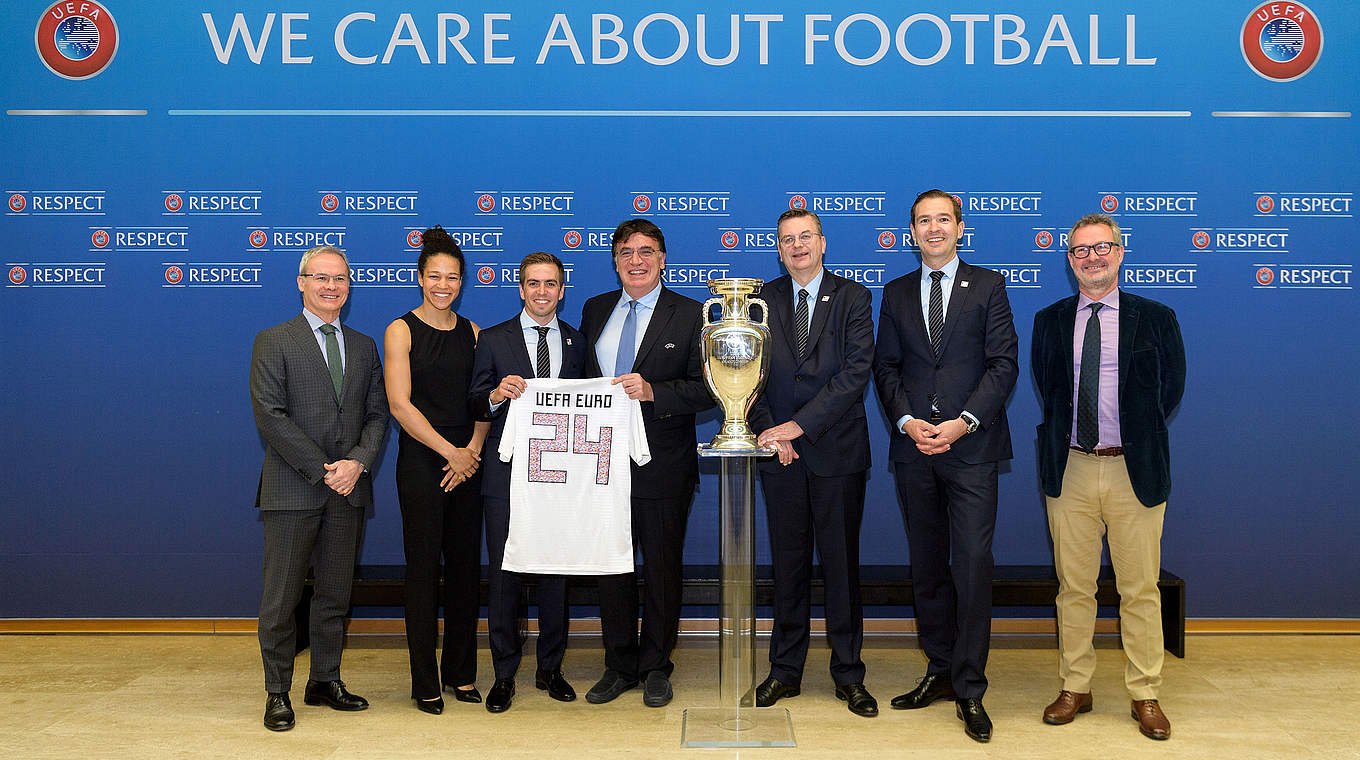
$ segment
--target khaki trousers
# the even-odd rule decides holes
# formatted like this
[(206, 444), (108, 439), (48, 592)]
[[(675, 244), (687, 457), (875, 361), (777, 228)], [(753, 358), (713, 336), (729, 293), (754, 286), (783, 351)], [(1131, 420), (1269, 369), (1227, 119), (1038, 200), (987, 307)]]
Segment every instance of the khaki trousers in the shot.
[(1122, 644), (1127, 660), (1125, 675), (1126, 687), (1132, 699), (1156, 699), (1164, 658), (1160, 592), (1157, 586), (1160, 569), (1160, 549), (1165, 503), (1147, 508), (1135, 497), (1123, 456), (1099, 456), (1070, 451), (1060, 496), (1046, 498), (1059, 587), (1056, 603), (1061, 658), (1059, 671), (1065, 691), (1088, 693), (1097, 662), (1093, 640), (1097, 606), (1095, 599), (1102, 547), (1102, 535), (1106, 535), (1120, 599), (1120, 620)]

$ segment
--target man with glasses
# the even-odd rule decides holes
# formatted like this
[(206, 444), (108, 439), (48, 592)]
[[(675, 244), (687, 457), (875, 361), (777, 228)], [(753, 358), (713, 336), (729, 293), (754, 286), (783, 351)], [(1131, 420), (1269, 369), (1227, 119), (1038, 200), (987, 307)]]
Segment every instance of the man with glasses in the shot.
[(374, 340), (340, 323), (340, 314), (349, 294), (349, 265), (343, 252), (329, 246), (310, 249), (301, 258), (297, 286), (302, 295), (303, 312), (293, 319), (260, 332), (254, 343), (249, 382), (254, 419), (266, 449), (256, 499), (264, 530), (263, 587), (258, 629), (267, 693), (264, 727), (276, 731), (290, 730), (296, 722), (289, 698), (295, 653), (295, 616), (309, 566), (314, 570), (315, 586), (310, 608), (311, 667), (304, 702), (344, 711), (365, 710), (368, 701), (348, 692), (339, 673), (344, 634), (343, 618), (348, 609), (360, 530), (365, 509), (373, 503), (369, 468), (374, 464), (387, 427), (388, 409), (379, 357)]
[(997, 508), (999, 462), (1013, 456), (1005, 405), (1018, 377), (1018, 342), (1002, 275), (962, 262), (956, 252), (965, 231), (958, 199), (939, 189), (920, 193), (911, 208), (911, 229), (923, 267), (891, 282), (884, 288), (874, 369), (878, 394), (893, 428), (889, 449), (899, 501), (907, 531), (915, 609), (922, 647), (929, 661), (927, 671), (915, 689), (891, 700), (893, 709), (921, 709), (940, 699), (953, 699), (967, 735), (978, 742), (990, 741), (993, 726), (981, 702), (987, 687), (985, 668), (989, 650), (993, 567), (992, 543)]
[(672, 700), (670, 655), (676, 643), (681, 606), (683, 548), (694, 489), (698, 481), (695, 414), (715, 405), (703, 379), (699, 335), (702, 328), (701, 304), (661, 285), (666, 253), (663, 232), (648, 219), (632, 219), (619, 224), (612, 237), (613, 260), (622, 288), (593, 297), (583, 305), (581, 329), (588, 347), (589, 375), (615, 378), (630, 398), (639, 400), (652, 458), (647, 465), (632, 464), (632, 531), (634, 546), (641, 554), (646, 593), (643, 600), (641, 640), (638, 634), (638, 593), (635, 573), (599, 577), (602, 634), (605, 648), (605, 673), (586, 695), (588, 703), (607, 703), (643, 681), (643, 704), (661, 708)]
[(861, 657), (863, 622), (859, 578), (859, 539), (870, 458), (864, 396), (871, 375), (874, 350), (871, 297), (865, 286), (823, 269), (826, 244), (819, 217), (805, 209), (790, 209), (779, 216), (776, 239), (780, 260), (789, 274), (772, 280), (760, 294), (769, 308), (769, 377), (749, 416), (760, 444), (776, 449), (777, 459), (760, 464), (774, 571), (774, 622), (769, 653), (771, 673), (755, 690), (756, 706), (766, 707), (799, 694), (809, 642), (810, 592), (814, 541), (824, 576), (826, 630), (835, 695), (857, 716), (875, 717), (878, 705), (864, 685), (865, 667)]
[(1038, 426), (1038, 456), (1059, 585), (1056, 602), (1059, 631), (1061, 692), (1042, 713), (1045, 724), (1064, 725), (1093, 707), (1090, 683), (1097, 663), (1093, 643), (1098, 573), (1105, 533), (1120, 597), (1120, 632), (1126, 659), (1125, 683), (1132, 700), (1131, 713), (1145, 737), (1169, 739), (1170, 725), (1157, 700), (1164, 654), (1159, 592), (1160, 544), (1166, 500), (1170, 491), (1167, 419), (1182, 397), (1186, 369), (1183, 343), (1175, 312), (1163, 304), (1117, 289), (1124, 249), (1120, 226), (1109, 216), (1094, 213), (1077, 220), (1069, 234), (1068, 259), (1080, 291), (1036, 313), (1032, 343), (1032, 368), (1043, 407), (1043, 424)]

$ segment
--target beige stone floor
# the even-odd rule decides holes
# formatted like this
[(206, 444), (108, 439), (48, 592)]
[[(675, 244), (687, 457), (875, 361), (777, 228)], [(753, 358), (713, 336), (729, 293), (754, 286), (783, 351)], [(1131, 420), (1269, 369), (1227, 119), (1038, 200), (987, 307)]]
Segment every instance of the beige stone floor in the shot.
[[(889, 698), (911, 686), (924, 669), (924, 658), (911, 640), (879, 642), (865, 650), (869, 687), (885, 709), (875, 720), (853, 716), (832, 695), (825, 645), (814, 642), (801, 696), (784, 702), (793, 717), (796, 749), (727, 750), (679, 748), (683, 710), (715, 699), (716, 648), (710, 642), (689, 643), (677, 652), (676, 699), (667, 709), (644, 709), (638, 690), (604, 706), (550, 701), (522, 672), (515, 706), (502, 716), (450, 700), (443, 716), (420, 714), (409, 700), (406, 650), (390, 640), (357, 642), (346, 651), (343, 675), (352, 689), (372, 701), (371, 710), (350, 714), (302, 705), (300, 680), (292, 691), (299, 724), (290, 732), (275, 735), (261, 727), (263, 694), (256, 640), (244, 635), (0, 635), (0, 758), (328, 758), (362, 760), (434, 758), (1000, 758), (1011, 760), (1046, 758), (1360, 758), (1360, 636), (1191, 636), (1186, 660), (1167, 657), (1162, 702), (1174, 726), (1170, 742), (1147, 741), (1136, 730), (1122, 686), (1122, 658), (1117, 650), (1101, 649), (1093, 712), (1062, 728), (1041, 724), (1040, 710), (1057, 691), (1054, 648), (994, 646), (986, 705), (995, 723), (995, 739), (985, 746), (967, 740), (947, 703), (908, 713), (886, 709)], [(573, 641), (564, 671), (582, 695), (603, 666), (595, 643)], [(489, 658), (483, 649), (479, 686), (490, 686)], [(761, 651), (757, 679), (766, 675)], [(306, 654), (297, 669), (305, 680)]]

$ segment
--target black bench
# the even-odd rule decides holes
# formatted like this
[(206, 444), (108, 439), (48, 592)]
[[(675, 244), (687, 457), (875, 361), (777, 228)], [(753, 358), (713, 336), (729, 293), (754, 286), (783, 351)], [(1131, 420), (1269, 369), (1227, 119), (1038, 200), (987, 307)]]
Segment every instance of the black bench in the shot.
[[(1053, 567), (1046, 565), (998, 565), (993, 582), (993, 605), (997, 607), (1046, 607), (1045, 616), (1051, 616), (1058, 585)], [(904, 566), (875, 565), (861, 567), (862, 602), (865, 607), (904, 607), (913, 605), (914, 597), (908, 568)], [(361, 565), (356, 570), (351, 605), (399, 607), (403, 604), (404, 565)], [(1166, 649), (1177, 657), (1185, 657), (1185, 580), (1163, 569), (1158, 583), (1162, 598), (1162, 623)], [(689, 606), (718, 606), (720, 591), (719, 568), (715, 565), (686, 565), (682, 604)], [(598, 589), (593, 577), (580, 577), (569, 583), (569, 603), (578, 606), (598, 606)], [(756, 605), (768, 607), (773, 603), (773, 582), (770, 566), (762, 566), (757, 569), (755, 584)], [(1119, 600), (1111, 567), (1102, 567), (1098, 584), (1097, 605), (1117, 606)], [(819, 606), (824, 603), (824, 591), (819, 568), (814, 568), (812, 603)], [(486, 605), (487, 587), (484, 568), (481, 583), (481, 601)], [(528, 603), (533, 603), (532, 580), (525, 584)], [(300, 613), (305, 616), (305, 608), (300, 607)]]

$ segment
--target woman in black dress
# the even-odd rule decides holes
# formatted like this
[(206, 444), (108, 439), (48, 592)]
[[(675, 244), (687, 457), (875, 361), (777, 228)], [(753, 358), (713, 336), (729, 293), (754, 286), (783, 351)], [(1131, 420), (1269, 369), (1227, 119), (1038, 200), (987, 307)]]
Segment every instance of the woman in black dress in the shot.
[[(401, 426), (396, 475), (406, 559), (405, 617), (412, 681), (412, 696), (420, 710), (437, 715), (443, 710), (442, 690), (449, 689), (459, 701), (481, 702), (475, 683), (481, 535), (480, 457), (489, 424), (472, 420), (466, 401), (479, 327), (453, 311), (452, 306), (460, 292), (465, 266), (462, 250), (445, 230), (437, 226), (424, 232), (417, 272), (423, 296), (422, 305), (390, 323), (384, 338), (384, 373), (391, 412)], [(443, 564), (444, 648), (436, 665), (438, 594), (442, 554)]]

